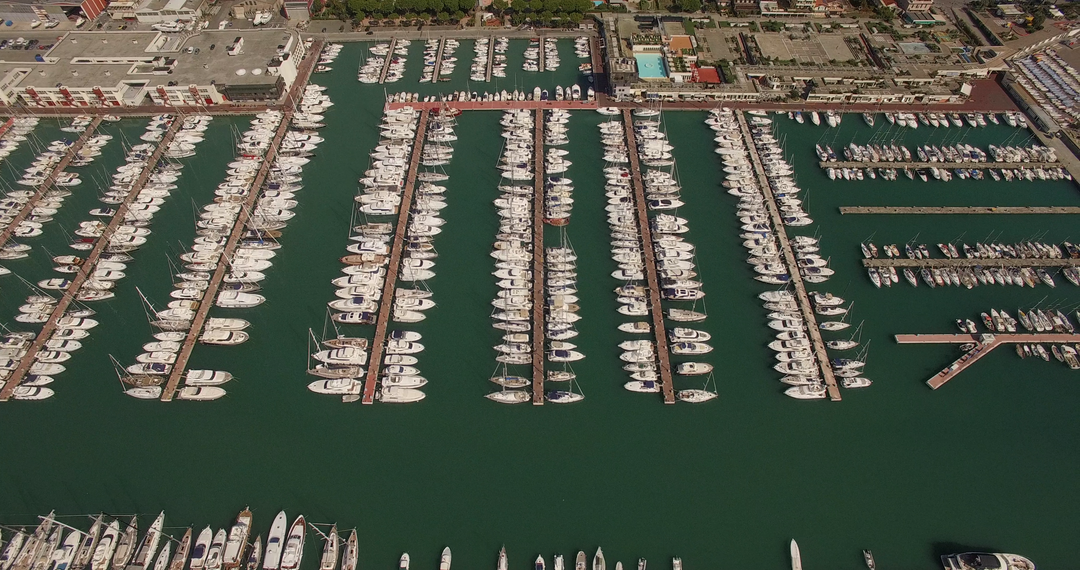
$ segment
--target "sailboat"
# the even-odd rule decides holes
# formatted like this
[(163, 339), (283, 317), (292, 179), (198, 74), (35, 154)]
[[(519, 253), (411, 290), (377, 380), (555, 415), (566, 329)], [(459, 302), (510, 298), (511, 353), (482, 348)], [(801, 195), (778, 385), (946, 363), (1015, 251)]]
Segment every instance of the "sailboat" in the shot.
[(340, 538), (337, 533), (337, 529), (336, 524), (331, 527), (329, 534), (324, 535), (325, 541), (324, 547), (320, 563), (320, 570), (335, 570), (337, 566)]
[(356, 570), (358, 557), (358, 542), (357, 533), (354, 528), (350, 533), (349, 537), (346, 542), (341, 562), (341, 570)]
[(189, 552), (192, 542), (192, 528), (188, 527), (178, 545), (171, 562), (168, 567), (168, 570), (183, 570), (187, 562)]
[(130, 522), (125, 529), (118, 542), (112, 561), (113, 568), (121, 568), (125, 567), (132, 556), (136, 546), (137, 534), (137, 517), (133, 516)]
[(593, 559), (592, 570), (606, 570), (606, 564), (603, 553), (601, 547), (598, 547)]
[[(702, 403), (717, 398), (718, 394), (715, 385), (714, 373), (709, 373), (702, 389), (689, 389), (676, 392), (676, 398), (680, 401), (692, 403)], [(713, 385), (713, 390), (708, 389), (711, 382)]]

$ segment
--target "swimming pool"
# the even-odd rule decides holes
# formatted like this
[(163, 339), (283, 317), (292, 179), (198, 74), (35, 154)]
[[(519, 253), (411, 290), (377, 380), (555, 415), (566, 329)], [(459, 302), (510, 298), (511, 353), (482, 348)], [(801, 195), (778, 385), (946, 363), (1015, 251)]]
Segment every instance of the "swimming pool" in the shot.
[(650, 53), (634, 54), (637, 64), (639, 77), (646, 79), (659, 78), (667, 78), (667, 74), (663, 58), (660, 54)]

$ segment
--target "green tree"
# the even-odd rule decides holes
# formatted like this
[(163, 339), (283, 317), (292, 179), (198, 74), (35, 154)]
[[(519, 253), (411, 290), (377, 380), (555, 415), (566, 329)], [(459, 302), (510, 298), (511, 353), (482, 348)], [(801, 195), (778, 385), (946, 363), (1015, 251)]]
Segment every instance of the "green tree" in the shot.
[(500, 16), (505, 13), (509, 6), (507, 0), (494, 0), (490, 6), (491, 10)]
[(466, 17), (466, 13), (461, 10), (457, 10), (452, 14), (452, 18), (454, 22), (459, 22)]
[(545, 23), (550, 23), (552, 20), (554, 15), (552, 11), (548, 10), (543, 10), (539, 15), (540, 19)]
[(444, 11), (441, 11), (437, 13), (436, 17), (437, 21), (442, 22), (446, 22), (450, 20), (450, 14)]
[(571, 22), (575, 25), (580, 24), (584, 17), (583, 13), (577, 12), (571, 12), (568, 17)]

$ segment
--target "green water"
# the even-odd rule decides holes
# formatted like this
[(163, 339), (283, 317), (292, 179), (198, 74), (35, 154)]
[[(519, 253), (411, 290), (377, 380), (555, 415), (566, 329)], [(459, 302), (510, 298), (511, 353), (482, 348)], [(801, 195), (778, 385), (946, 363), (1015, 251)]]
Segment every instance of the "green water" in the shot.
[[(988, 308), (1077, 303), (1076, 290), (1059, 278), (1059, 288), (873, 288), (858, 262), (858, 243), (874, 233), (876, 242), (979, 240), (994, 232), (1002, 240), (1070, 238), (1065, 217), (1003, 216), (840, 216), (840, 205), (1077, 204), (1071, 182), (831, 182), (818, 170), (812, 146), (827, 130), (778, 119), (815, 224), (799, 232), (818, 235), (836, 273), (826, 289), (853, 301), (864, 344), (870, 342), (867, 391), (845, 391), (843, 403), (795, 401), (784, 396), (765, 344), (772, 339), (738, 232), (734, 197), (722, 192), (720, 167), (703, 113), (668, 113), (664, 119), (678, 162), (687, 218), (710, 316), (702, 326), (712, 334), (720, 398), (710, 404), (663, 406), (657, 397), (624, 391), (614, 299), (598, 130), (599, 114), (574, 113), (568, 135), (576, 202), (566, 234), (579, 254), (580, 348), (588, 357), (574, 366), (587, 400), (572, 406), (502, 406), (486, 401), (498, 337), (488, 318), (496, 289), (489, 252), (498, 221), (490, 201), (498, 195), (499, 113), (474, 111), (460, 116), (455, 157), (449, 166), (443, 232), (435, 238), (438, 276), (429, 282), (437, 305), (415, 329), (424, 335), (419, 367), (428, 381), (426, 401), (408, 406), (346, 404), (305, 390), (308, 328), (320, 331), (346, 246), (356, 180), (367, 167), (383, 102), (382, 86), (359, 84), (354, 77), (363, 46), (347, 45), (331, 74), (316, 76), (336, 104), (327, 113), (318, 156), (305, 169), (300, 203), (262, 288), (268, 302), (254, 310), (212, 312), (251, 320), (252, 339), (241, 347), (196, 347), (191, 366), (225, 368), (237, 376), (224, 400), (206, 403), (136, 401), (121, 394), (107, 354), (129, 364), (151, 336), (135, 287), (162, 307), (172, 286), (169, 260), (192, 243), (196, 210), (210, 201), (233, 155), (233, 128), (243, 131), (249, 119), (215, 119), (155, 223), (111, 301), (95, 304), (101, 323), (55, 383), (56, 396), (46, 402), (11, 402), (2, 407), (0, 522), (27, 524), (43, 513), (141, 513), (148, 520), (165, 508), (168, 526), (225, 526), (245, 504), (253, 506), (256, 532), (264, 534), (278, 509), (361, 532), (361, 568), (391, 569), (405, 550), (416, 568), (435, 568), (441, 547), (451, 545), (458, 568), (491, 568), (505, 543), (512, 568), (524, 569), (538, 553), (568, 555), (602, 545), (610, 563), (643, 557), (666, 569), (669, 556), (681, 555), (687, 568), (787, 568), (787, 540), (798, 539), (806, 568), (861, 568), (860, 548), (872, 548), (881, 568), (936, 568), (940, 552), (979, 548), (1027, 554), (1043, 568), (1070, 568), (1080, 498), (1073, 403), (1080, 391), (1074, 374), (1058, 362), (1021, 361), (1010, 350), (995, 351), (936, 393), (922, 383), (956, 356), (949, 346), (897, 346), (890, 335), (907, 332), (952, 332), (955, 317), (971, 318)], [(88, 179), (37, 242), (61, 250), (69, 232), (96, 202)], [(405, 81), (386, 88), (431, 93), (447, 87), (417, 84), (423, 42), (413, 42)], [(0, 311), (12, 316), (27, 292), (8, 276), (0, 286)], [(32, 281), (51, 275), (38, 247), (30, 259), (6, 264)], [(849, 115), (832, 144), (869, 140), (871, 130)], [(90, 170), (109, 173), (123, 158), (117, 136)], [(982, 146), (1014, 134), (999, 126), (970, 132), (966, 141)], [(465, 88), (472, 48), (463, 41), (451, 88)], [(577, 69), (571, 49), (552, 83), (570, 84)], [(922, 128), (904, 134), (906, 144), (944, 135)], [(305, 568), (316, 568), (319, 540), (308, 540)], [(136, 139), (144, 124), (133, 120), (113, 127)], [(520, 41), (510, 51), (510, 82), (520, 68)], [(33, 158), (22, 149), (7, 161), (19, 171)], [(56, 137), (44, 120), (37, 133), (46, 141)], [(548, 228), (547, 243), (559, 243), (561, 232)], [(370, 336), (370, 326), (346, 331)]]

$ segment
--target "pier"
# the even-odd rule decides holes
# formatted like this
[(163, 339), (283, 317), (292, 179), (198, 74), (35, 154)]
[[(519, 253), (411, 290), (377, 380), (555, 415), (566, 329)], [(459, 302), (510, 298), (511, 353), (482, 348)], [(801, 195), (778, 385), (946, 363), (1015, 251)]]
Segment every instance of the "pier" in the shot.
[(485, 82), (491, 82), (493, 70), (495, 52), (494, 51), (496, 40), (496, 36), (490, 36), (488, 47), (488, 55), (485, 76)]
[(863, 266), (867, 268), (893, 267), (928, 268), (939, 267), (973, 267), (977, 266), (988, 267), (1075, 267), (1080, 266), (1080, 259), (1070, 258), (1055, 259), (1051, 258), (938, 258), (930, 259), (884, 258), (862, 259)]
[(445, 46), (446, 46), (446, 38), (441, 38), (439, 44), (433, 73), (432, 84), (437, 83), (439, 80)]
[(539, 45), (538, 66), (538, 72), (542, 73), (545, 72), (545, 65), (546, 61), (544, 45), (544, 36), (541, 34), (538, 38)]
[(930, 388), (936, 390), (994, 349), (1003, 344), (1030, 343), (1080, 343), (1080, 334), (1064, 333), (1014, 333), (992, 334), (899, 334), (894, 336), (898, 344), (941, 344), (945, 343), (958, 344), (976, 342), (977, 346), (963, 355), (926, 382)]
[(533, 362), (533, 405), (543, 405), (545, 375), (544, 367), (545, 357), (545, 291), (544, 287), (546, 274), (544, 238), (544, 121), (543, 110), (537, 108), (535, 122), (535, 138), (534, 142), (535, 158), (533, 225)]
[(841, 401), (841, 396), (820, 331), (814, 311), (809, 299), (804, 282), (773, 194), (748, 126), (743, 113), (736, 113), (758, 180), (765, 197), (765, 201), (789, 271), (791, 282), (794, 286), (797, 302), (804, 319), (812, 343), (813, 351), (819, 366), (831, 401)]
[(565, 100), (561, 101), (549, 100), (527, 100), (523, 101), (431, 101), (427, 102), (419, 101), (386, 103), (385, 108), (393, 110), (408, 107), (416, 109), (427, 109), (436, 110), (446, 106), (460, 111), (477, 110), (545, 109), (588, 110), (595, 110), (599, 107), (597, 101), (579, 101)]
[(840, 214), (892, 214), (903, 215), (918, 214), (935, 215), (944, 214), (949, 215), (958, 214), (962, 215), (973, 214), (1001, 214), (1024, 215), (1071, 214), (1080, 214), (1080, 207), (1056, 206), (1039, 207), (983, 206), (951, 207), (915, 207), (893, 206), (877, 207), (855, 206), (843, 206), (839, 208)]
[(9, 117), (0, 127), (0, 137), (2, 137), (11, 127), (14, 123), (15, 120), (14, 117)]
[[(139, 194), (182, 123), (178, 117), (169, 127), (155, 151), (148, 159), (146, 165), (122, 203), (118, 207), (110, 222), (99, 238), (60, 299), (49, 318), (21, 360), (20, 364), (8, 377), (6, 382), (0, 392), (0, 401), (8, 401), (14, 390), (23, 380), (34, 363), (36, 356), (51, 337), (56, 328), (56, 324), (75, 300), (79, 290), (88, 278), (92, 275), (94, 267), (118, 227), (122, 224), (130, 206)], [(86, 130), (91, 131), (100, 123), (100, 118)]]
[(380, 300), (380, 304), (363, 391), (362, 404), (370, 404), (374, 402), (376, 385), (382, 362), (383, 352), (387, 334), (388, 322), (391, 316), (394, 294), (401, 263), (413, 195), (415, 189), (430, 110), (425, 109), (421, 112), (409, 166), (408, 173), (394, 230), (394, 238)]
[(389, 70), (390, 63), (394, 56), (394, 49), (396, 48), (397, 38), (390, 38), (389, 49), (380, 74), (379, 84), (384, 84)]
[(647, 212), (644, 189), (632, 116), (630, 109), (624, 109), (622, 113), (628, 150), (639, 230), (641, 235), (648, 289), (650, 308), (661, 382), (661, 389), (665, 404), (675, 403), (673, 382), (666, 330), (660, 296), (659, 280), (657, 275), (655, 253), (651, 232), (651, 227)]
[(38, 203), (49, 190), (53, 188), (56, 179), (67, 167), (77, 153), (81, 150), (85, 143), (95, 132), (102, 120), (98, 115), (75, 142), (69, 146), (65, 155), (53, 169), (45, 180), (37, 189), (33, 196), (27, 201), (9, 224), (0, 234), (0, 245), (6, 245), (19, 225), (23, 221), (29, 216)]
[(1059, 162), (985, 162), (908, 162), (900, 161), (890, 162), (886, 161), (878, 162), (836, 161), (837, 162), (819, 161), (819, 165), (822, 169), (829, 168), (894, 168), (899, 169), (908, 168), (915, 169), (935, 167), (949, 169), (961, 168), (966, 169), (1028, 169), (1065, 167)]

